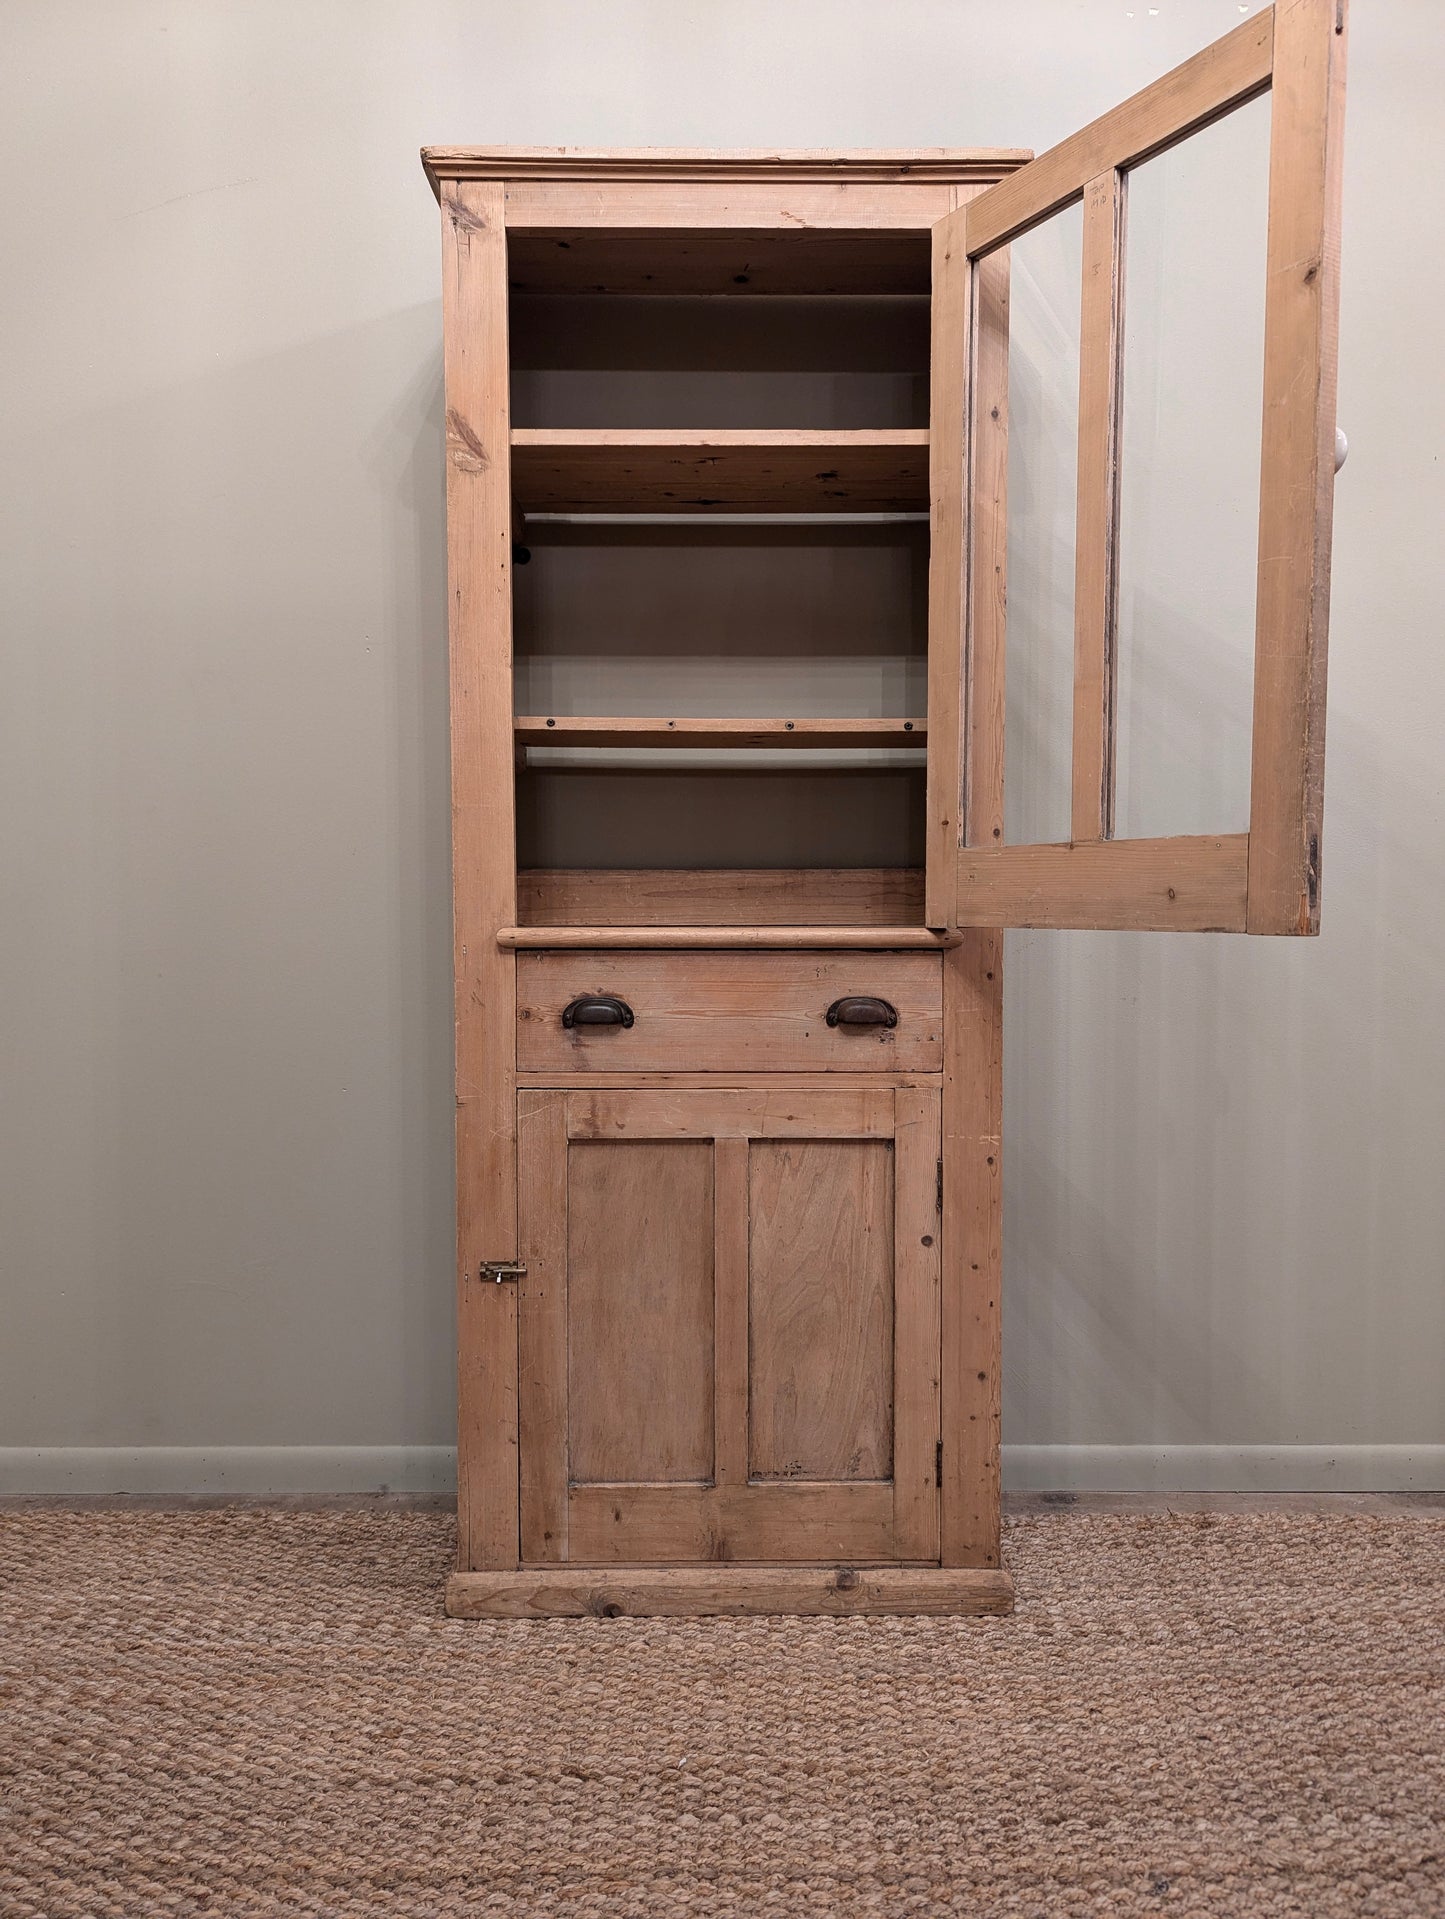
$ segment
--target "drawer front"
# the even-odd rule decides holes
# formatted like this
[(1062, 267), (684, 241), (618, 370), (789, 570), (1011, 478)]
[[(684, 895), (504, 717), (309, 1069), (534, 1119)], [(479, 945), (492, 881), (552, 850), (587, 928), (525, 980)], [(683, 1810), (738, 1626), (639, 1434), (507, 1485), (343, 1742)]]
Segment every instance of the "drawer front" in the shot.
[[(940, 953), (804, 953), (543, 951), (518, 956), (518, 1071), (525, 1074), (605, 1072), (940, 1072), (942, 1067)], [(827, 1014), (839, 1001), (882, 999), (897, 1017), (894, 1025), (864, 1025), (846, 1017), (830, 1027)], [(567, 1008), (586, 998), (620, 1000), (632, 1023), (586, 1024), (588, 1009), (578, 1009), (572, 1024), (563, 1024)]]

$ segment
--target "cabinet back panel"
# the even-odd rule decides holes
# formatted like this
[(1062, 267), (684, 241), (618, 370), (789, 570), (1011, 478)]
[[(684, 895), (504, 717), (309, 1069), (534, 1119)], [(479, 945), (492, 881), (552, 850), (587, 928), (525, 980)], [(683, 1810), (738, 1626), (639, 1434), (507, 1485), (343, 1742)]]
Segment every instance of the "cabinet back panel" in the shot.
[(768, 527), (712, 526), (693, 522), (679, 525), (530, 526), (531, 564), (514, 569), (516, 711), (552, 715), (916, 717), (926, 708), (927, 527), (915, 524)]
[(925, 297), (706, 298), (569, 295), (513, 298), (511, 307), (512, 423), (516, 427), (715, 428), (845, 428), (926, 426), (928, 422), (929, 304)]
[(696, 1141), (573, 1142), (568, 1149), (568, 1254), (569, 1456), (571, 1482), (691, 1482), (708, 1480), (713, 1470), (713, 1339), (714, 1301), (713, 1150), (710, 1142)]
[(679, 769), (656, 773), (633, 771), (530, 771), (518, 778), (518, 861), (525, 867), (607, 868), (732, 867), (909, 867), (923, 864), (924, 777), (921, 771), (698, 773)]
[(887, 1479), (892, 1471), (893, 1316), (893, 1148), (891, 1140), (754, 1140), (749, 1155), (750, 1477), (842, 1481)]

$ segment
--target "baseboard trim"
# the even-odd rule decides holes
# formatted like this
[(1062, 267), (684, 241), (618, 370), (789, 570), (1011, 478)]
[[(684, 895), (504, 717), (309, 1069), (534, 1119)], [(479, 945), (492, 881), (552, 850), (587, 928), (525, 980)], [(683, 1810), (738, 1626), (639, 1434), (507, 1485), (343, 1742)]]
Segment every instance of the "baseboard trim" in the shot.
[[(97, 1494), (246, 1496), (400, 1494), (446, 1495), (455, 1489), (455, 1453), (444, 1446), (391, 1446), (157, 1447), (129, 1448), (0, 1447), (0, 1494), (50, 1496)], [(1010, 1492), (1421, 1492), (1445, 1490), (1445, 1445), (1183, 1445), (1135, 1446), (1014, 1444), (1003, 1447), (1003, 1486)]]
[(455, 1490), (455, 1450), (445, 1446), (388, 1446), (160, 1447), (128, 1448), (0, 1448), (0, 1493), (28, 1495), (131, 1494), (150, 1497), (177, 1494), (256, 1496), (322, 1494), (448, 1494)]
[(1401, 1445), (1038, 1445), (1020, 1444), (1003, 1446), (1003, 1485), (1010, 1492), (1419, 1492), (1445, 1489), (1445, 1444)]

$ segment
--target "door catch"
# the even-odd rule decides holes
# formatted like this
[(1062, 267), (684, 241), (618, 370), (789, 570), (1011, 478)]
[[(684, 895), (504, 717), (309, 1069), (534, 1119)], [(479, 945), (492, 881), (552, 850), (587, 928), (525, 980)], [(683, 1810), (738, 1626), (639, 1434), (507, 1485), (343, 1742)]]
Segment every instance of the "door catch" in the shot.
[(515, 1282), (527, 1272), (526, 1263), (510, 1261), (488, 1261), (481, 1264), (478, 1277), (485, 1282), (503, 1283), (509, 1281)]

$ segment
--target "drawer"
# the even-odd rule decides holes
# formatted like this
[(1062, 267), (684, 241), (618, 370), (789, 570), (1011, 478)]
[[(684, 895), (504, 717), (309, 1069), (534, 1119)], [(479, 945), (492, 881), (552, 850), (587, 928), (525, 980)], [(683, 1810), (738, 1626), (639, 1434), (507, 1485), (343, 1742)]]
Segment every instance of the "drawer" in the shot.
[[(518, 1071), (525, 1074), (600, 1072), (940, 1072), (942, 1063), (942, 962), (940, 953), (826, 952), (578, 951), (530, 952), (518, 955)], [(630, 1024), (564, 1023), (564, 1014), (575, 1001), (590, 998), (618, 999), (631, 1017)], [(892, 1025), (855, 1024), (846, 1017), (830, 1026), (828, 1013), (840, 1000), (882, 999), (897, 1017)]]

